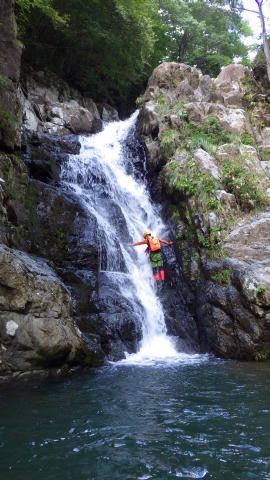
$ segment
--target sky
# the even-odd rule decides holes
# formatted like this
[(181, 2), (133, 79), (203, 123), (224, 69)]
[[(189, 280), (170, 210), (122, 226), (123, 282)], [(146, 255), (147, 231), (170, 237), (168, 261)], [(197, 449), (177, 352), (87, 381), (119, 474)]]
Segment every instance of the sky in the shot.
[[(258, 38), (261, 32), (261, 26), (259, 18), (256, 14), (245, 11), (241, 13), (243, 18), (249, 21), (250, 26), (254, 32), (254, 36), (248, 38), (244, 40), (244, 43), (250, 45), (258, 42)], [(266, 30), (270, 36), (270, 0), (264, 0), (263, 5), (263, 12), (265, 17), (266, 25)], [(244, 0), (243, 3), (245, 8), (257, 11), (258, 9), (257, 5), (255, 0)]]

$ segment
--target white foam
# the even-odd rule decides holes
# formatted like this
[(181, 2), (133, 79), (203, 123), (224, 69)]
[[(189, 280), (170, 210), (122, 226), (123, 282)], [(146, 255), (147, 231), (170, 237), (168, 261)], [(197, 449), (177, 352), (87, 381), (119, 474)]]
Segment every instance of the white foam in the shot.
[[(97, 134), (80, 138), (82, 148), (79, 155), (71, 155), (63, 179), (85, 203), (85, 208), (98, 222), (106, 243), (106, 270), (113, 271), (120, 269), (118, 264), (119, 250), (116, 245), (118, 238), (117, 227), (112, 221), (109, 213), (95, 191), (95, 185), (91, 185), (91, 180), (87, 183), (88, 178), (96, 179), (97, 185), (102, 184), (106, 194), (118, 205), (125, 220), (130, 237), (136, 242), (142, 239), (142, 233), (147, 229), (162, 237), (166, 231), (157, 208), (151, 200), (144, 182), (135, 178), (126, 167), (127, 161), (123, 144), (132, 126), (134, 127), (138, 113), (134, 113), (127, 121), (114, 122), (106, 125), (103, 131)], [(144, 254), (145, 246), (139, 246), (134, 249), (128, 246), (128, 241), (120, 243), (121, 252), (126, 264), (129, 281), (125, 282), (121, 281), (121, 272), (114, 277), (114, 281), (121, 290), (121, 294), (133, 304), (133, 311), (142, 311), (141, 320), (143, 335), (140, 350), (136, 355), (127, 355), (126, 362), (148, 362), (152, 360), (175, 361), (180, 358), (175, 346), (173, 338), (168, 338), (162, 305), (156, 292), (155, 282), (149, 260)]]

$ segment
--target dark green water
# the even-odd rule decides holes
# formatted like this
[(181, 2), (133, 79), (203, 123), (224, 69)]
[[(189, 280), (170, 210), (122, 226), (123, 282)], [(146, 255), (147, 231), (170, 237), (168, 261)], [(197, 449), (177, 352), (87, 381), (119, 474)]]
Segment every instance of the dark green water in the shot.
[(194, 363), (168, 364), (147, 366), (123, 365), (107, 367), (95, 373), (36, 385), (26, 385), (14, 388), (1, 387), (0, 402), (1, 421), (0, 432), (0, 478), (22, 480), (106, 480), (189, 479), (200, 478), (222, 480), (270, 479), (270, 365), (249, 364), (217, 361), (205, 358)]

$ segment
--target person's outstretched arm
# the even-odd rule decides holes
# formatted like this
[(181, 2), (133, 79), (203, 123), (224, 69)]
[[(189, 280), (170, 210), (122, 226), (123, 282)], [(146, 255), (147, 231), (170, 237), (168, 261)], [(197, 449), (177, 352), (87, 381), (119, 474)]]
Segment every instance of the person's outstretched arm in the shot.
[(131, 244), (127, 244), (130, 246), (134, 246), (132, 247), (140, 245), (147, 244), (147, 240), (145, 240)]
[(165, 240), (163, 240), (159, 238), (159, 240), (160, 242), (168, 245), (172, 245), (174, 242), (171, 241), (169, 242)]

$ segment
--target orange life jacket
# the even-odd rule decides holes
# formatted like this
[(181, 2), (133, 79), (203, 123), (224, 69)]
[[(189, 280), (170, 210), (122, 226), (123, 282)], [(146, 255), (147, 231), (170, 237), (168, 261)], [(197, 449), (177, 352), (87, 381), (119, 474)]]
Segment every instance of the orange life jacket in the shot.
[(161, 249), (161, 247), (159, 239), (157, 236), (153, 236), (155, 237), (148, 237), (147, 239), (151, 252), (156, 251)]

